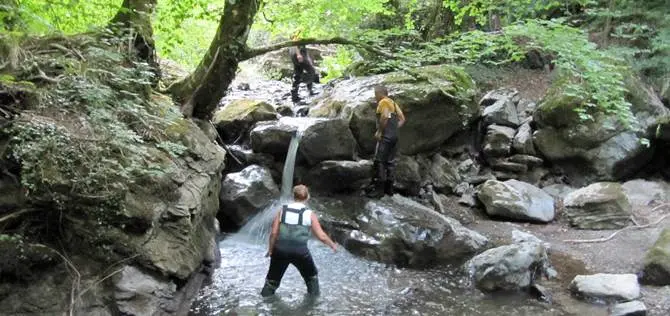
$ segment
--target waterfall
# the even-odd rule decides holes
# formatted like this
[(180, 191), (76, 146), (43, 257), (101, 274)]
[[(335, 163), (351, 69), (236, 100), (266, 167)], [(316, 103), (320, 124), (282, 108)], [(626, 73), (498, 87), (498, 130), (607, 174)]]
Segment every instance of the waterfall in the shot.
[(284, 204), (292, 200), (293, 177), (294, 173), (296, 156), (300, 140), (302, 136), (302, 129), (298, 128), (291, 139), (283, 169), (281, 191), (280, 199), (276, 199), (270, 202), (269, 205), (258, 214), (251, 218), (232, 238), (236, 238), (255, 243), (266, 243), (270, 233), (271, 223), (280, 207)]

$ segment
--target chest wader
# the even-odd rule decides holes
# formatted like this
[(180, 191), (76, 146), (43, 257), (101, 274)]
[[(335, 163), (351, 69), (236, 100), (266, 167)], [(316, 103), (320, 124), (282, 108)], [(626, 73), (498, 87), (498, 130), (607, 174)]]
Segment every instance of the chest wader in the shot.
[[(378, 141), (376, 146), (373, 165), (372, 184), (367, 196), (375, 198), (381, 197), (385, 194), (394, 195), (393, 188), (394, 176), (395, 158), (397, 150), (398, 130), (399, 118), (394, 104), (394, 112), (390, 114), (385, 128), (382, 132), (381, 140)], [(377, 119), (378, 125), (381, 120), (381, 114), (377, 114)]]
[(280, 225), (278, 238), (271, 259), (270, 267), (264, 286), (261, 292), (262, 297), (273, 295), (278, 288), (284, 273), (289, 264), (293, 264), (299, 271), (305, 282), (307, 288), (307, 292), (311, 295), (319, 295), (320, 292), (317, 271), (310, 253), (307, 247), (307, 242), (311, 234), (311, 211), (307, 213), (307, 208), (302, 204), (284, 205), (280, 220)]

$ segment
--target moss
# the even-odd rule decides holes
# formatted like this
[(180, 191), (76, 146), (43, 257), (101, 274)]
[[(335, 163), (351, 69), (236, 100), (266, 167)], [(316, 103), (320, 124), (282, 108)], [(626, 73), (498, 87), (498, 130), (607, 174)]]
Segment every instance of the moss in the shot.
[(222, 122), (228, 122), (245, 117), (255, 112), (260, 112), (263, 114), (276, 113), (273, 107), (269, 104), (263, 101), (243, 99), (244, 100), (236, 100), (226, 105), (214, 114), (213, 122), (216, 124)]
[(329, 100), (319, 106), (314, 108), (310, 110), (309, 115), (311, 117), (319, 117), (334, 118), (339, 116), (346, 105), (346, 102), (337, 100)]
[(670, 273), (670, 228), (665, 228), (653, 246), (648, 252), (646, 256), (645, 261), (646, 265), (655, 264), (662, 266), (665, 266), (666, 270)]

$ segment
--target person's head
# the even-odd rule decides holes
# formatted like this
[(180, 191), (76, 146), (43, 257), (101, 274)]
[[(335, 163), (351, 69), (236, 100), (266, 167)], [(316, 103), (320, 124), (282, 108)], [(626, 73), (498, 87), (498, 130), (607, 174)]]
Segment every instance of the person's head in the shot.
[(300, 184), (302, 185), (298, 185), (294, 186), (293, 190), (294, 200), (300, 202), (308, 200), (310, 196), (309, 197), (309, 192), (308, 188), (304, 185)]
[(375, 98), (377, 101), (378, 102), (382, 100), (384, 98), (388, 96), (388, 90), (385, 86), (381, 85), (376, 85), (374, 88)]

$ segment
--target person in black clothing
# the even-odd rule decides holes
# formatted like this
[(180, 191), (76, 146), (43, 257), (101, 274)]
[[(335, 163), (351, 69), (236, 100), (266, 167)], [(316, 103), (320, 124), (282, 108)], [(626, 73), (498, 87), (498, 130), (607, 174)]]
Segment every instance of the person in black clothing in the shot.
[(313, 82), (319, 83), (319, 79), (317, 75), (314, 67), (312, 58), (308, 54), (306, 46), (302, 45), (297, 47), (290, 47), (289, 52), (294, 68), (293, 80), (291, 94), (292, 101), (295, 103), (300, 103), (299, 90), (299, 86), (301, 82), (306, 82), (310, 95), (314, 95), (313, 86)]
[(277, 213), (272, 224), (268, 251), (266, 255), (271, 257), (270, 267), (266, 277), (265, 285), (261, 291), (263, 297), (272, 296), (278, 288), (285, 272), (290, 263), (297, 268), (304, 280), (309, 294), (315, 296), (319, 294), (319, 284), (317, 274), (317, 270), (307, 245), (311, 233), (335, 252), (338, 247), (323, 230), (315, 213), (304, 204), (309, 198), (309, 193), (307, 187), (303, 185), (298, 185), (293, 188), (294, 202), (284, 205), (281, 211)]

